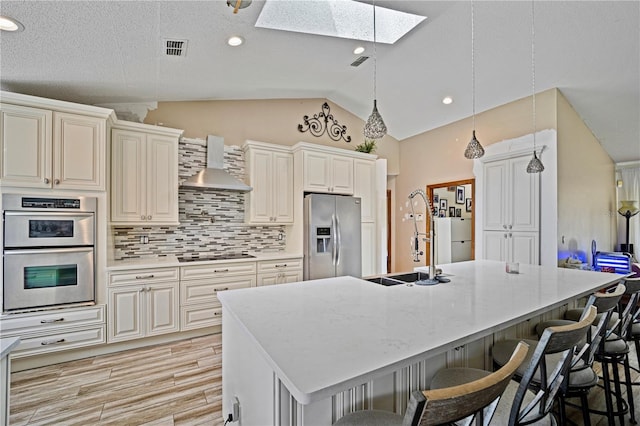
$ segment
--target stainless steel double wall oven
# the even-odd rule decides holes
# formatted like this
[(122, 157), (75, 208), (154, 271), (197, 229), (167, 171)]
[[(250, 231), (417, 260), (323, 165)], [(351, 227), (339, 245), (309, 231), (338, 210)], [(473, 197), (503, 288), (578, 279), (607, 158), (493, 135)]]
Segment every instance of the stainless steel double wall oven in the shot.
[(92, 197), (50, 197), (3, 194), (2, 198), (4, 234), (3, 245), (3, 312), (31, 310), (63, 305), (95, 303), (95, 222), (97, 199)]

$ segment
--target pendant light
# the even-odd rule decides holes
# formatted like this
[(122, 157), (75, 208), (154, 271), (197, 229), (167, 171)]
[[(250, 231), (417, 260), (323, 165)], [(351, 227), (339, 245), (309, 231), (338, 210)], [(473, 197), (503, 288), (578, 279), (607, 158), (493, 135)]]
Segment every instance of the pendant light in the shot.
[(544, 166), (538, 157), (536, 151), (536, 103), (535, 99), (536, 95), (535, 88), (535, 23), (534, 4), (534, 0), (531, 1), (531, 13), (532, 17), (531, 30), (531, 47), (532, 69), (532, 110), (533, 132), (533, 157), (528, 164), (526, 169), (527, 173), (539, 173), (544, 170)]
[(484, 149), (476, 137), (475, 132), (475, 59), (474, 40), (475, 42), (474, 33), (474, 5), (473, 0), (471, 2), (471, 60), (472, 82), (472, 118), (473, 122), (472, 138), (465, 149), (464, 156), (468, 159), (477, 159), (482, 157), (485, 153)]
[(376, 31), (375, 0), (373, 2), (373, 32), (374, 64), (373, 93), (374, 97), (372, 113), (367, 120), (364, 127), (363, 132), (365, 139), (373, 140), (383, 138), (387, 132), (387, 128), (377, 108), (377, 96), (376, 91), (377, 63), (376, 40)]

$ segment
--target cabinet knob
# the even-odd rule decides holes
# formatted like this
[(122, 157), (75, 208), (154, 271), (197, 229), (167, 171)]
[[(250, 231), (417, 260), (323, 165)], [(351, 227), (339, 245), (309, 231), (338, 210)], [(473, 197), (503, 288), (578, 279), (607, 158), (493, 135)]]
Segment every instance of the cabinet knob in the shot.
[(509, 237), (511, 238), (512, 237), (512, 233), (509, 233)]
[(504, 227), (502, 228), (507, 229), (507, 226), (505, 225), (502, 226)]
[(145, 220), (145, 215), (141, 215), (141, 220)]
[(59, 179), (55, 179), (54, 181), (54, 185), (58, 185), (60, 184), (60, 180)]
[(505, 232), (504, 237), (505, 238), (507, 238), (507, 234)]
[(43, 180), (45, 184), (49, 184), (50, 182), (50, 180), (49, 179), (45, 177)]
[(512, 229), (512, 225), (509, 225), (508, 228), (510, 231)]
[(150, 216), (149, 214), (147, 217), (147, 220), (151, 220), (152, 218), (151, 214)]

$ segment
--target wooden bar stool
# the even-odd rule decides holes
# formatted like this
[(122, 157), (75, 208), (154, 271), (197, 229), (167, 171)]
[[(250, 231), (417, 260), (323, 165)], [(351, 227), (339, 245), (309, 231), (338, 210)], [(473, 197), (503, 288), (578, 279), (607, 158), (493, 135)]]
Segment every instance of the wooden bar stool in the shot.
[[(589, 307), (585, 316), (581, 321), (562, 326), (547, 328), (539, 341), (532, 341), (533, 346), (518, 371), (524, 370), (519, 383), (512, 381), (507, 387), (499, 403), (492, 424), (509, 426), (530, 424), (541, 425), (555, 425), (559, 423), (551, 411), (558, 395), (566, 385), (566, 378), (572, 364), (581, 354), (576, 355), (577, 346), (586, 339), (586, 335), (597, 315), (597, 308)], [(444, 386), (460, 385), (470, 378), (489, 373), (482, 370), (463, 368), (453, 368), (439, 371), (434, 377), (431, 384), (432, 389)], [(498, 342), (494, 347), (503, 342)]]
[(456, 386), (434, 390), (417, 391), (413, 392), (404, 416), (380, 410), (366, 410), (354, 412), (343, 417), (336, 422), (333, 426), (400, 426), (419, 425), (424, 426), (449, 424), (469, 416), (487, 419), (485, 425), (489, 421), (497, 405), (497, 401), (509, 383), (514, 373), (526, 357), (529, 347), (525, 344), (518, 344), (515, 349), (510, 359), (504, 367), (493, 373), (489, 373), (474, 381)]

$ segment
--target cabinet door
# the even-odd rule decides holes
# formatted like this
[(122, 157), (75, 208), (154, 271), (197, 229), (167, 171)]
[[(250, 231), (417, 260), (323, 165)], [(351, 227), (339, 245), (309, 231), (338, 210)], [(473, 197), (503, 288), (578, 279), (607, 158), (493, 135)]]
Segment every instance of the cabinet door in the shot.
[(275, 222), (282, 224), (287, 223), (292, 224), (294, 220), (293, 205), (293, 155), (289, 153), (274, 152), (273, 154), (272, 187), (273, 200), (272, 209)]
[(265, 286), (274, 285), (279, 283), (278, 278), (280, 274), (281, 273), (273, 273), (271, 274), (259, 274), (258, 277), (257, 282), (257, 286)]
[(510, 212), (507, 226), (509, 230), (518, 231), (539, 231), (539, 186), (540, 174), (531, 174), (526, 172), (526, 167), (531, 157), (522, 157), (511, 160), (509, 164), (510, 170), (510, 176), (509, 180), (511, 184), (509, 207)]
[(138, 222), (146, 220), (146, 202), (147, 196), (145, 192), (146, 184), (146, 162), (145, 158), (146, 152), (145, 148), (146, 136), (142, 133), (113, 129), (112, 134), (112, 150), (111, 203), (111, 221), (116, 222)]
[(536, 232), (514, 232), (510, 234), (509, 240), (510, 240), (511, 261), (526, 264), (530, 264), (535, 265), (539, 264), (539, 234)]
[(156, 284), (145, 287), (147, 335), (151, 336), (179, 331), (179, 317), (178, 288), (178, 283), (167, 283), (165, 284)]
[(483, 247), (484, 259), (500, 261), (508, 261), (508, 233), (499, 231), (485, 231), (483, 237)]
[(353, 196), (361, 198), (361, 217), (363, 222), (374, 222), (376, 218), (376, 176), (375, 161), (355, 159), (353, 164), (354, 176)]
[(330, 191), (334, 193), (353, 195), (354, 187), (353, 171), (354, 163), (352, 158), (341, 157), (333, 156), (331, 163), (331, 173), (332, 181)]
[(52, 112), (45, 110), (0, 103), (0, 181), (3, 186), (10, 186), (40, 188), (50, 188), (52, 175)]
[(361, 239), (362, 241), (361, 245), (362, 251), (362, 276), (377, 275), (376, 260), (376, 230), (375, 223), (362, 223)]
[(178, 182), (177, 178), (178, 160), (178, 143), (175, 138), (152, 135), (148, 135), (146, 141), (146, 168), (147, 172), (146, 181), (146, 222), (178, 223)]
[(282, 272), (278, 284), (290, 283), (298, 282), (302, 281), (302, 271), (284, 271), (286, 272)]
[(331, 170), (331, 157), (327, 154), (312, 152), (303, 152), (304, 189), (305, 191), (318, 192), (330, 192), (331, 180), (330, 176)]
[(484, 222), (484, 230), (505, 230), (507, 225), (507, 204), (509, 200), (508, 194), (509, 188), (507, 175), (508, 171), (507, 162), (503, 161), (499, 161), (485, 164), (484, 169)]
[(106, 146), (105, 120), (93, 117), (87, 117), (79, 115), (55, 112), (53, 115), (54, 123), (53, 152), (54, 159), (53, 166), (53, 187), (63, 189), (98, 190), (105, 190)]
[(140, 286), (127, 286), (118, 288), (110, 288), (108, 291), (108, 298), (109, 302), (108, 309), (108, 342), (120, 341), (141, 338), (145, 336), (144, 331), (142, 307), (142, 302), (143, 288)]
[(284, 191), (285, 188), (274, 190), (273, 176), (274, 172), (273, 167), (273, 153), (268, 151), (258, 150), (250, 150), (249, 166), (250, 182), (253, 189), (247, 196), (250, 204), (249, 209), (249, 221), (253, 223), (266, 223), (273, 222), (273, 211), (272, 202), (278, 203), (274, 198), (280, 191)]

